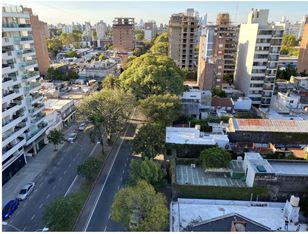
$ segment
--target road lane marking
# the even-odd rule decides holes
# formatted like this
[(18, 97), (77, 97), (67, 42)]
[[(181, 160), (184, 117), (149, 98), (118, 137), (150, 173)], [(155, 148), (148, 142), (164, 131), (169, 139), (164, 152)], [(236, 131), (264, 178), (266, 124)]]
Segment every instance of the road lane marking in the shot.
[(31, 218), (32, 221), (35, 217), (35, 213)]
[(70, 167), (71, 167), (71, 163), (67, 166)]
[(117, 188), (119, 191), (120, 186), (119, 184)]
[(65, 198), (67, 196), (73, 186), (73, 185), (77, 179), (78, 175), (74, 178), (74, 180), (73, 181), (66, 192), (64, 196)]
[(41, 203), (39, 207), (39, 209), (41, 209), (43, 205), (43, 203)]
[(66, 169), (65, 171), (64, 169), (64, 176), (67, 172)]
[(46, 197), (46, 199), (48, 199), (50, 195), (49, 193)]
[(107, 226), (107, 224), (104, 229), (104, 232), (106, 232)]
[(111, 217), (111, 214), (109, 214), (108, 219), (112, 218)]
[[(73, 181), (66, 192), (64, 196), (65, 197), (66, 197), (72, 188), (74, 184), (78, 177), (78, 175), (76, 176), (75, 177)], [(92, 156), (90, 155), (93, 154), (94, 151), (99, 143), (98, 141), (88, 156), (88, 157)], [(74, 162), (76, 160), (75, 156), (74, 158)]]
[[(124, 141), (124, 137), (122, 137), (120, 145), (118, 147), (115, 157), (113, 159), (111, 167), (110, 167), (107, 175), (103, 185), (100, 191), (99, 196), (98, 196), (92, 209), (89, 217), (85, 227), (84, 231), (87, 231), (87, 229), (91, 220), (97, 205), (99, 200), (101, 196), (105, 186), (110, 174), (115, 162), (122, 145)], [(124, 136), (126, 135), (128, 130), (129, 126), (127, 126)]]

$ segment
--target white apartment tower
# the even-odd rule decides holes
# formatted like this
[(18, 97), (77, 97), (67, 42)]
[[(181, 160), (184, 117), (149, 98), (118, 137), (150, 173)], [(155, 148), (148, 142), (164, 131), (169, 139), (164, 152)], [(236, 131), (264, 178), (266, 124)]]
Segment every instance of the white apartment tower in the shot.
[(26, 156), (35, 155), (40, 148), (44, 143), (43, 135), (48, 126), (45, 121), (44, 106), (44, 98), (39, 92), (40, 88), (38, 66), (32, 34), (32, 30), (30, 22), (30, 17), (28, 13), (24, 12), (22, 7), (16, 6), (3, 6), (2, 9), (2, 167), (3, 183), (10, 179), (27, 161)]
[(269, 107), (273, 93), (281, 45), (283, 33), (283, 28), (268, 23), (269, 10), (261, 9), (262, 10), (252, 9), (248, 16), (248, 20), (246, 24), (241, 24), (240, 28), (238, 48), (235, 73), (235, 82), (236, 88), (244, 92), (247, 97), (251, 98), (253, 104), (262, 107)]

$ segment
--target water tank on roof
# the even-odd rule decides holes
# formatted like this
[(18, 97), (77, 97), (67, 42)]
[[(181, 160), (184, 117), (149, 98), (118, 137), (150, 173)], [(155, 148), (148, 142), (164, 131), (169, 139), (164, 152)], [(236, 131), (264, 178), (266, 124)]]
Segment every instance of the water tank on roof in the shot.
[(237, 159), (237, 161), (242, 161), (244, 159), (240, 156), (238, 156)]
[(199, 125), (195, 125), (195, 129), (200, 130), (201, 128), (201, 126)]
[(290, 199), (290, 201), (291, 205), (295, 207), (299, 206), (299, 204), (300, 198), (293, 195), (292, 195)]

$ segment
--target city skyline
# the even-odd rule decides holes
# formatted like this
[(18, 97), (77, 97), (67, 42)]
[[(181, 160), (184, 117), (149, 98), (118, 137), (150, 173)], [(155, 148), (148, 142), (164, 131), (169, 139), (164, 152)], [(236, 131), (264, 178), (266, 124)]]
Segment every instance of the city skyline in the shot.
[(215, 22), (216, 16), (219, 12), (229, 12), (233, 23), (241, 23), (246, 22), (247, 14), (251, 8), (270, 9), (269, 21), (280, 21), (283, 15), (292, 22), (301, 20), (304, 15), (308, 13), (305, 9), (308, 9), (308, 2), (284, 2), (237, 2), (233, 1), (221, 2), (163, 2), (164, 7), (162, 12), (161, 6), (162, 2), (129, 2), (129, 6), (126, 2), (73, 2), (65, 1), (52, 3), (44, 1), (27, 1), (26, 3), (21, 1), (5, 1), (4, 4), (10, 4), (21, 5), (32, 8), (34, 13), (38, 15), (41, 19), (49, 24), (57, 24), (59, 23), (70, 24), (74, 22), (84, 23), (85, 21), (89, 21), (93, 24), (101, 20), (105, 21), (107, 24), (111, 24), (114, 17), (135, 17), (135, 20), (138, 24), (141, 18), (143, 21), (154, 20), (158, 23), (167, 24), (172, 13), (184, 12), (187, 8), (194, 8), (203, 17), (206, 13), (209, 22)]

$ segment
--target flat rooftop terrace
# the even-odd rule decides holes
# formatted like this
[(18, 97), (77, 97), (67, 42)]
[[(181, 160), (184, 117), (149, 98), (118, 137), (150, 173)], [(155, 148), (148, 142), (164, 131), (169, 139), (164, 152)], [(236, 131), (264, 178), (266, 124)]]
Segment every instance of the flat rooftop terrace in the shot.
[(284, 161), (282, 162), (276, 161), (272, 161), (270, 160), (268, 161), (271, 166), (276, 174), (286, 175), (307, 176), (308, 176), (308, 162), (303, 161), (295, 162), (288, 162)]
[(215, 175), (211, 173), (206, 173), (202, 168), (198, 167), (193, 168), (189, 165), (177, 165), (176, 168), (176, 182), (179, 184), (186, 185), (184, 184), (191, 185), (212, 186), (217, 186), (238, 187), (246, 187), (245, 181), (243, 181), (240, 179), (233, 179), (229, 177), (225, 176), (221, 176)]

